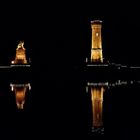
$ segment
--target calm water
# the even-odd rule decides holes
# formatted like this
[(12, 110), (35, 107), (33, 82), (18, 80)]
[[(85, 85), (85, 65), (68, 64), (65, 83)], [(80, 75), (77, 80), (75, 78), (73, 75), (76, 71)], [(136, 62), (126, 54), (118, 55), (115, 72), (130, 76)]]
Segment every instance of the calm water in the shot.
[(140, 110), (139, 109), (140, 104), (139, 99), (140, 84), (139, 81), (123, 81), (119, 80), (115, 81), (95, 82), (83, 82), (79, 80), (59, 80), (53, 81), (44, 79), (44, 81), (40, 80), (26, 80), (24, 81), (4, 80), (0, 82), (0, 109), (1, 113), (0, 118), (1, 123), (0, 124), (1, 138), (6, 137), (10, 135), (13, 138), (27, 138), (32, 137), (47, 138), (55, 136), (65, 138), (64, 134), (70, 137), (77, 136), (95, 137), (115, 139), (124, 139), (137, 136), (139, 135), (139, 124), (140, 126), (139, 114)]
[(121, 81), (117, 81), (112, 83), (111, 82), (101, 83), (88, 83), (87, 90), (88, 95), (91, 100), (92, 115), (91, 123), (92, 121), (92, 131), (91, 135), (94, 137), (98, 137), (114, 139), (124, 139), (133, 138), (139, 136), (139, 128), (140, 122), (139, 117), (139, 94), (140, 86), (139, 81)]

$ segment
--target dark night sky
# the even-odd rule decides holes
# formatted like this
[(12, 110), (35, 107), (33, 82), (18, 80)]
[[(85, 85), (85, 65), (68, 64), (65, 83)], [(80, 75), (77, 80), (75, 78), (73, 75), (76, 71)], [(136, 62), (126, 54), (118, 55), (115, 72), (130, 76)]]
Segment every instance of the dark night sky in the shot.
[[(139, 23), (140, 23), (139, 10), (132, 6), (123, 5), (119, 3), (117, 4), (115, 3), (110, 5), (98, 2), (94, 3), (80, 3), (78, 4), (70, 2), (72, 3), (61, 3), (51, 4), (53, 3), (45, 4), (40, 4), (34, 3), (30, 4), (26, 3), (20, 3), (19, 7), (13, 6), (8, 6), (7, 8), (9, 12), (3, 11), (1, 16), (0, 39), (1, 44), (0, 59), (0, 64), (4, 65), (9, 63), (15, 56), (15, 49), (19, 40), (25, 40), (25, 46), (29, 54), (31, 54), (32, 62), (37, 65), (41, 60), (41, 63), (49, 64), (58, 61), (60, 65), (68, 62), (73, 65), (78, 64), (83, 62), (86, 56), (88, 56), (90, 52), (91, 42), (91, 34), (90, 21), (96, 19), (103, 20), (103, 24), (102, 33), (103, 42), (104, 58), (112, 62), (128, 64), (140, 64), (138, 59), (139, 51), (139, 34), (140, 30)], [(130, 9), (135, 8), (132, 10)]]

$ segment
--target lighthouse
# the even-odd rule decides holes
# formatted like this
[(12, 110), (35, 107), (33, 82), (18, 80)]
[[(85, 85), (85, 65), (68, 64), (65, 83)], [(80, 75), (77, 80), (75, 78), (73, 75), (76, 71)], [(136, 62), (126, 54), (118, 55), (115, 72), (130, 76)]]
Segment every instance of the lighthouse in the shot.
[(92, 36), (91, 52), (91, 59), (90, 59), (92, 63), (103, 63), (103, 59), (102, 46), (102, 34), (101, 36), (102, 21), (100, 20), (95, 20), (91, 21)]
[(10, 63), (14, 64), (27, 64), (26, 55), (26, 49), (24, 47), (24, 41), (20, 41), (16, 49), (16, 55), (15, 60)]

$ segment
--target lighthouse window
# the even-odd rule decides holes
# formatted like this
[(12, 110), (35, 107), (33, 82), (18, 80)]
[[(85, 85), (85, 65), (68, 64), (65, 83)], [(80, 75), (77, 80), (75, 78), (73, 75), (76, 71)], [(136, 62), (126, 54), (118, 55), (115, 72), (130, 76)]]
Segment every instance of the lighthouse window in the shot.
[(100, 35), (98, 34), (100, 33), (96, 33), (96, 36)]

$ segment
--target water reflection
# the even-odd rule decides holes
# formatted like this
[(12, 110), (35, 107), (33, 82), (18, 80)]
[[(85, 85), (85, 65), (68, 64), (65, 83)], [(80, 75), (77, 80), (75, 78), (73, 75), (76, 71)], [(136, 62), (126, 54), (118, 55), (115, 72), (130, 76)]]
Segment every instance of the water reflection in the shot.
[(92, 124), (92, 132), (97, 132), (103, 134), (104, 129), (103, 126), (103, 118), (102, 120), (103, 116), (103, 96), (105, 89), (103, 85), (102, 84), (98, 85), (94, 84), (96, 85), (91, 85), (93, 84), (89, 85), (88, 84), (87, 91), (88, 93), (89, 91), (91, 95), (92, 109), (92, 117), (93, 115)]
[[(86, 88), (86, 94), (87, 92), (90, 96), (91, 106), (92, 110), (92, 132), (98, 134), (104, 134), (104, 127), (105, 129), (104, 122), (104, 115), (108, 115), (103, 113), (107, 113), (103, 111), (105, 110), (109, 110), (106, 108), (104, 108), (104, 103), (105, 101), (105, 106), (107, 104), (106, 100), (107, 98), (111, 98), (110, 92), (112, 93), (112, 92), (115, 94), (112, 94), (113, 96), (116, 96), (117, 95), (116, 100), (118, 97), (117, 93), (116, 95), (114, 92), (118, 90), (119, 92), (123, 92), (123, 95), (128, 89), (130, 90), (131, 88), (133, 92), (134, 89), (132, 88), (136, 87), (137, 84), (139, 88), (140, 81), (132, 80), (128, 81), (118, 80), (117, 81), (97, 82), (88, 82)], [(110, 100), (108, 105), (111, 106), (111, 100)], [(132, 85), (134, 86), (131, 86)], [(123, 105), (124, 107), (124, 104)]]
[(103, 103), (103, 96), (104, 88), (100, 86), (101, 87), (91, 87), (91, 97), (92, 103), (93, 117), (93, 127), (97, 128), (95, 127), (101, 127), (103, 125), (102, 118), (102, 107), (103, 109), (102, 105), (103, 107), (102, 101)]
[(18, 109), (24, 109), (25, 100), (26, 94), (27, 92), (28, 94), (28, 90), (31, 90), (31, 86), (30, 83), (26, 84), (11, 84), (13, 83), (10, 84), (11, 90), (12, 91), (16, 92), (15, 93), (16, 104)]

